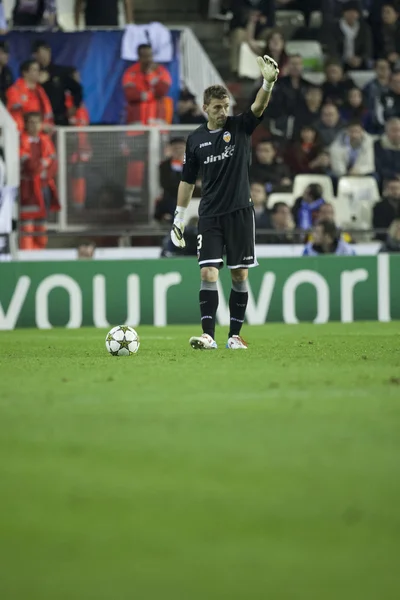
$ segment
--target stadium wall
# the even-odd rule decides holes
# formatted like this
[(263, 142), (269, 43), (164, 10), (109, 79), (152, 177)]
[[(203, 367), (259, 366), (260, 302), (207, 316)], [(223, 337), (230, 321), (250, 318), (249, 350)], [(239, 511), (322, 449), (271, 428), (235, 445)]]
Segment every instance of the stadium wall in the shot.
[[(36, 327), (40, 329), (59, 327), (78, 328), (82, 326), (108, 327), (117, 324), (165, 326), (171, 324), (188, 324), (198, 322), (198, 304), (199, 274), (195, 259), (129, 261), (25, 262), (4, 263), (0, 265), (0, 330), (9, 330), (18, 327)], [(260, 259), (260, 267), (251, 271), (247, 323), (257, 326), (266, 322), (283, 322), (290, 324), (307, 321), (319, 324), (331, 321), (351, 322), (355, 320), (371, 320), (388, 321), (400, 318), (400, 256), (381, 254), (371, 257), (337, 257)], [(228, 301), (230, 286), (229, 272), (225, 269), (221, 274), (218, 322), (224, 325), (229, 323)]]

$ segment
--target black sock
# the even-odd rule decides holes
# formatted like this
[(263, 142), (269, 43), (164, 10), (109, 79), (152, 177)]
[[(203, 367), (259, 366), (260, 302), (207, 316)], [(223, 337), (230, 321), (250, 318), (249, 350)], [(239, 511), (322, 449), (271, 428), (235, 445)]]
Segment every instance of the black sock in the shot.
[(215, 329), (216, 313), (218, 306), (219, 299), (217, 290), (201, 289), (199, 295), (200, 309), (203, 333), (210, 335), (215, 340)]
[(229, 337), (239, 334), (244, 321), (245, 315), (248, 299), (248, 292), (239, 292), (232, 289), (231, 292), (229, 301), (230, 317), (230, 326)]

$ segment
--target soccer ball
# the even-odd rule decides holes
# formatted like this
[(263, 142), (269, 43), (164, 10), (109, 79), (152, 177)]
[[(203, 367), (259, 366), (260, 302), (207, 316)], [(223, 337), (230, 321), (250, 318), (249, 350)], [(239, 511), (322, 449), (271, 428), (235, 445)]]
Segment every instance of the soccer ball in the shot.
[(138, 352), (140, 344), (140, 339), (138, 334), (132, 327), (126, 326), (116, 326), (110, 330), (106, 337), (105, 343), (107, 351), (114, 356), (126, 356), (134, 354)]

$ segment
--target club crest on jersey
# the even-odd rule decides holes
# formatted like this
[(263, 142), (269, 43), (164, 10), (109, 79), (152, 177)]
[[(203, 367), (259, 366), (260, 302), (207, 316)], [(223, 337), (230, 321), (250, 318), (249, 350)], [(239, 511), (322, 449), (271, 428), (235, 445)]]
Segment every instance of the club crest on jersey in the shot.
[(229, 143), (231, 139), (231, 135), (230, 132), (226, 131), (225, 131), (223, 135), (223, 140), (227, 143)]

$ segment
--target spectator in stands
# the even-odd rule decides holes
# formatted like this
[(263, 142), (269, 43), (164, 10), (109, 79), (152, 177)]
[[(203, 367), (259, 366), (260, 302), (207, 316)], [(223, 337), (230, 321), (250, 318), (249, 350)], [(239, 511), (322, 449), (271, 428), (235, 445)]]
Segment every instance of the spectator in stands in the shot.
[(348, 122), (356, 120), (360, 121), (365, 129), (368, 129), (370, 121), (370, 116), (368, 110), (365, 105), (363, 95), (360, 89), (355, 86), (348, 91), (347, 98), (341, 110), (341, 116), (344, 121)]
[(240, 47), (243, 42), (248, 42), (252, 39), (259, 39), (263, 37), (266, 27), (270, 28), (274, 26), (274, 9), (273, 2), (264, 0), (230, 0), (230, 9), (233, 15), (230, 23), (230, 65), (231, 71), (234, 76), (238, 76), (239, 59)]
[(190, 93), (187, 89), (181, 90), (177, 108), (178, 115), (180, 124), (200, 124), (205, 122), (204, 116), (199, 106), (197, 105), (196, 100), (194, 95)]
[(27, 113), (36, 112), (40, 114), (42, 119), (41, 129), (47, 133), (52, 133), (54, 125), (52, 107), (49, 99), (42, 86), (38, 83), (40, 76), (39, 64), (34, 60), (28, 60), (23, 63), (20, 68), (21, 76), (7, 91), (7, 108), (16, 122), (20, 132), (24, 131), (24, 115)]
[(288, 56), (285, 50), (285, 39), (283, 34), (281, 30), (277, 29), (273, 29), (269, 31), (265, 50), (265, 54), (269, 55), (277, 62), (279, 69), (279, 77), (282, 77), (288, 74)]
[(385, 93), (383, 93), (376, 107), (376, 117), (381, 126), (383, 132), (384, 122), (391, 118), (400, 116), (400, 70), (392, 73), (389, 86), (389, 90)]
[(376, 171), (381, 181), (397, 178), (400, 178), (400, 118), (394, 117), (385, 123), (385, 133), (380, 139), (376, 141), (374, 146), (375, 156)]
[(275, 146), (272, 141), (262, 141), (257, 144), (255, 151), (255, 159), (250, 169), (250, 177), (252, 180), (262, 182), (265, 187), (267, 192), (271, 193), (275, 191), (288, 191), (292, 183), (289, 168), (278, 156)]
[(151, 46), (147, 44), (143, 44), (138, 47), (139, 62), (125, 70), (123, 78), (123, 86), (127, 104), (127, 124), (139, 123), (146, 125), (164, 122), (171, 123), (173, 115), (173, 106), (172, 99), (167, 97), (172, 81), (168, 70), (164, 67), (155, 63), (153, 59), (153, 54)]
[(342, 12), (342, 16), (338, 24), (333, 26), (331, 30), (331, 40), (329, 44), (331, 54), (342, 59), (346, 69), (368, 69), (372, 58), (372, 37), (370, 27), (362, 18), (360, 7), (358, 1), (350, 1), (343, 4)]
[[(317, 217), (316, 223), (323, 221), (330, 221), (336, 224), (335, 209), (333, 204), (329, 202), (326, 202), (320, 206)], [(348, 243), (352, 243), (351, 235), (345, 232), (341, 232), (341, 235), (344, 241)], [(307, 242), (313, 242), (313, 237), (312, 232), (307, 238)]]
[(38, 233), (36, 236), (29, 235), (21, 236), (20, 247), (25, 250), (44, 249), (47, 245), (46, 222), (49, 212), (60, 210), (57, 191), (54, 178), (57, 170), (55, 148), (49, 136), (42, 132), (42, 117), (40, 113), (32, 112), (24, 114), (25, 130), (21, 136), (20, 144), (21, 172), (20, 203), (21, 231), (26, 234)]
[(288, 62), (288, 75), (279, 78), (274, 88), (274, 91), (268, 113), (270, 117), (275, 119), (281, 117), (294, 116), (298, 110), (300, 106), (304, 105), (306, 92), (310, 84), (302, 77), (303, 71), (303, 60), (300, 54), (290, 55)]
[(8, 65), (9, 55), (9, 50), (8, 45), (6, 41), (0, 41), (0, 100), (6, 105), (6, 93), (8, 89), (13, 83), (13, 76), (11, 71)]
[[(393, 179), (386, 182), (382, 200), (376, 204), (373, 209), (373, 225), (374, 229), (386, 229), (390, 226), (394, 219), (400, 219), (400, 179)], [(378, 233), (375, 237), (379, 240), (385, 241), (386, 237), (386, 233)]]
[(376, 77), (365, 86), (363, 91), (367, 109), (373, 114), (375, 112), (377, 103), (380, 99), (382, 95), (386, 94), (389, 90), (389, 86), (391, 73), (389, 62), (385, 59), (378, 59), (375, 64), (375, 69)]
[(355, 121), (350, 123), (344, 132), (340, 134), (336, 141), (330, 146), (331, 164), (333, 173), (337, 178), (346, 175), (372, 175), (375, 171), (375, 166), (373, 140), (371, 136), (364, 130), (361, 123)]
[(329, 158), (323, 152), (323, 147), (316, 129), (312, 126), (307, 125), (301, 128), (299, 138), (295, 141), (289, 144), (285, 153), (285, 161), (291, 170), (293, 175), (301, 173), (325, 173), (325, 169), (329, 168)]
[(312, 126), (319, 120), (322, 103), (322, 91), (319, 87), (311, 85), (305, 93), (305, 101), (304, 105), (300, 105), (295, 115), (293, 126), (293, 138), (297, 139), (299, 135), (301, 128), (308, 125)]
[(380, 34), (381, 38), (379, 46), (379, 54), (390, 62), (395, 67), (400, 68), (400, 22), (398, 5), (393, 0), (385, 2), (382, 7), (382, 24), (380, 30)]
[(253, 30), (250, 30), (250, 38), (248, 42), (253, 52), (258, 55), (264, 55), (266, 54), (270, 56), (277, 62), (279, 69), (279, 77), (286, 75), (288, 70), (288, 57), (285, 51), (285, 40), (282, 32), (278, 29), (273, 29), (268, 31), (266, 38), (266, 44), (264, 48), (261, 47), (258, 41), (251, 36)]
[(323, 254), (333, 254), (343, 256), (355, 256), (355, 251), (351, 246), (343, 240), (338, 229), (333, 221), (329, 220), (322, 220), (317, 223), (313, 231), (313, 241), (306, 244), (303, 254), (303, 256), (317, 256)]
[[(75, 18), (75, 26), (79, 28), (82, 13), (84, 13), (84, 22), (86, 27), (118, 27), (119, 23), (118, 14), (119, 0), (75, 0), (74, 10)], [(133, 0), (123, 0), (126, 24), (133, 23)]]
[(15, 0), (15, 3), (13, 13), (13, 25), (16, 27), (28, 27), (33, 28), (41, 26), (54, 27), (56, 24), (56, 14), (57, 10), (56, 5), (56, 0)]
[(324, 104), (321, 110), (321, 118), (316, 122), (315, 126), (318, 133), (324, 146), (327, 147), (331, 145), (345, 126), (345, 122), (341, 118), (338, 109), (334, 104)]
[(326, 79), (322, 86), (324, 103), (332, 103), (339, 107), (343, 105), (346, 99), (348, 91), (355, 85), (350, 78), (344, 76), (343, 66), (339, 60), (331, 59), (325, 63), (325, 73)]
[(318, 220), (320, 208), (325, 202), (321, 185), (313, 183), (307, 186), (304, 191), (302, 196), (296, 199), (295, 203), (292, 210), (292, 213), (297, 227), (305, 231), (309, 231)]
[(255, 224), (257, 229), (269, 229), (270, 223), (269, 214), (267, 208), (268, 197), (263, 182), (259, 182), (253, 181), (250, 187), (250, 192), (254, 207), (255, 219)]
[[(73, 116), (77, 110), (81, 105), (83, 97), (82, 87), (78, 81), (71, 76), (73, 69), (52, 63), (52, 52), (48, 43), (42, 40), (38, 40), (33, 43), (32, 52), (33, 57), (38, 63), (40, 67), (40, 74), (39, 79), (40, 83), (50, 100), (53, 112), (55, 125), (66, 126), (69, 124), (69, 118)], [(73, 100), (73, 108), (67, 108), (66, 103), (66, 99), (68, 92)]]
[(276, 202), (273, 206), (270, 212), (270, 218), (269, 229), (274, 230), (273, 232), (268, 234), (260, 241), (264, 243), (275, 244), (291, 244), (294, 240), (293, 229), (294, 231), (294, 221), (290, 210), (286, 203), (282, 202)]
[(387, 234), (386, 242), (381, 246), (380, 252), (389, 253), (400, 252), (400, 218), (396, 218), (398, 219), (394, 219), (389, 228)]
[(163, 190), (163, 195), (156, 205), (155, 214), (155, 220), (172, 222), (176, 206), (178, 189), (181, 177), (186, 142), (184, 138), (177, 137), (170, 140), (171, 156), (165, 160), (160, 164), (159, 171), (160, 186)]

